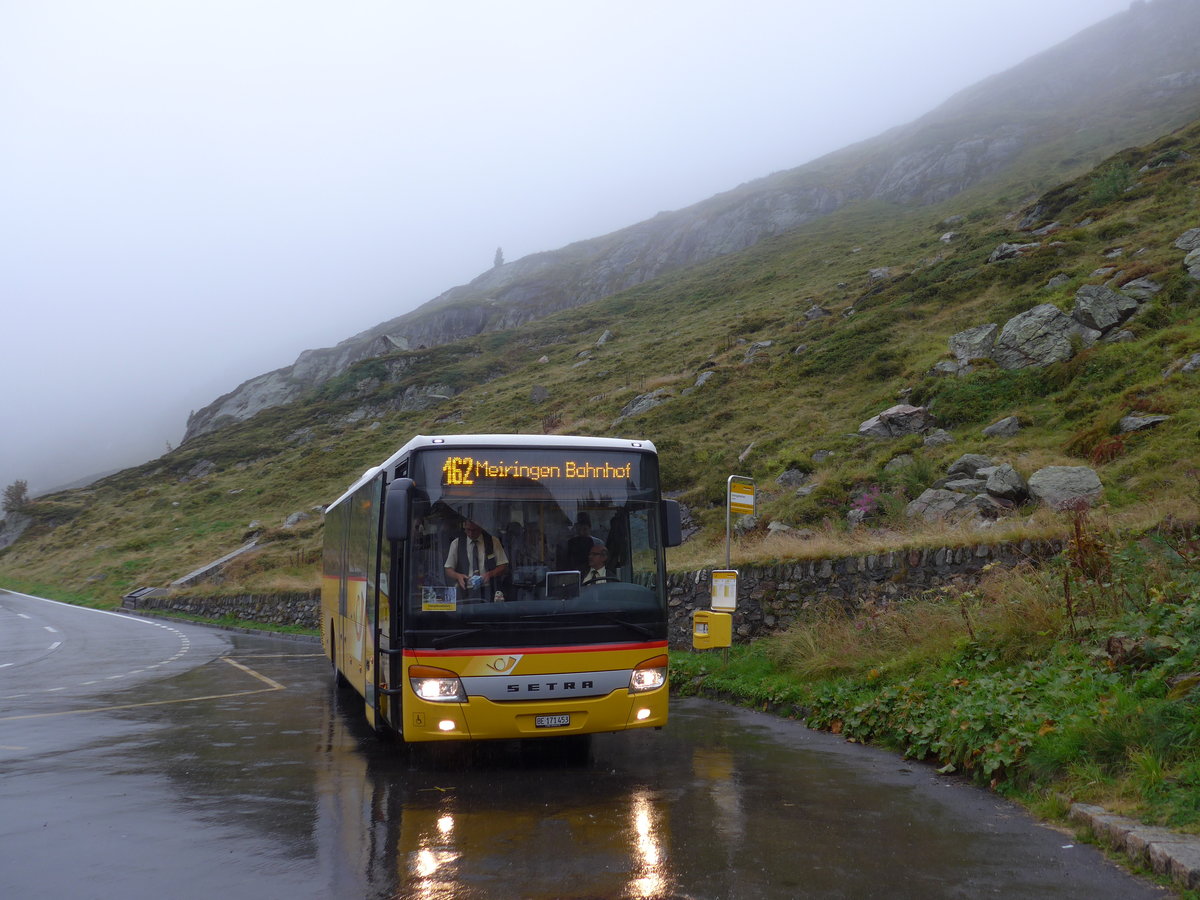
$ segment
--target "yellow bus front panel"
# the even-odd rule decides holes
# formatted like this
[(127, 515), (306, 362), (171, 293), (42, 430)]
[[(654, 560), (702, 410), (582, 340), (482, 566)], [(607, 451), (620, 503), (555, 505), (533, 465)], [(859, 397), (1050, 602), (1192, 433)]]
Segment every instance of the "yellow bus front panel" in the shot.
[[(665, 641), (644, 644), (562, 649), (539, 648), (497, 652), (449, 653), (405, 651), (405, 671), (433, 679), (443, 672), (443, 683), (449, 685), (457, 678), (463, 695), (449, 701), (433, 701), (418, 695), (411, 677), (406, 677), (402, 709), (403, 723), (394, 723), (407, 741), (504, 739), (607, 732), (643, 727), (663, 727), (667, 718), (668, 692), (665, 676)], [(655, 685), (645, 690), (631, 690), (631, 682)]]

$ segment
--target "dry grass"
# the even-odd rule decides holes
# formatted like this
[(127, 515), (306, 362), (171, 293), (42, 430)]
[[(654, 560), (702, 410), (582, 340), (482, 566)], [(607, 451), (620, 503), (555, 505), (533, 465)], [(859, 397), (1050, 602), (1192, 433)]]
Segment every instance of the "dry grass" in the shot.
[(999, 568), (988, 573), (975, 591), (944, 590), (927, 592), (924, 598), (892, 604), (867, 603), (849, 617), (839, 608), (823, 604), (808, 611), (786, 631), (766, 640), (767, 653), (778, 667), (804, 680), (856, 674), (872, 678), (884, 673), (895, 674), (913, 670), (925, 661), (942, 659), (964, 642), (987, 637), (989, 646), (1000, 648), (1011, 647), (1014, 653), (1027, 654), (1031, 648), (1053, 640), (1068, 624), (1057, 586), (1043, 573), (1022, 566), (1016, 570)]
[(957, 607), (946, 603), (930, 602), (913, 602), (886, 606), (867, 604), (853, 617), (847, 617), (841, 610), (822, 605), (794, 624), (785, 632), (766, 641), (767, 654), (779, 668), (805, 680), (844, 674), (902, 670), (914, 664), (917, 658), (937, 658), (965, 635), (964, 622)]
[[(827, 523), (806, 536), (801, 533), (757, 533), (731, 540), (730, 554), (733, 566), (773, 564), (782, 561), (851, 557), (901, 550), (967, 546), (1014, 541), (1062, 538), (1067, 534), (1067, 521), (1059, 514), (1042, 509), (1027, 517), (1002, 521), (985, 530), (972, 525), (947, 522), (910, 525), (894, 529), (850, 529)], [(684, 571), (723, 566), (725, 562), (725, 539), (723, 533), (704, 540), (694, 540), (668, 552), (668, 565), (671, 570)]]
[(647, 392), (652, 391), (657, 389), (671, 386), (681, 381), (691, 377), (689, 374), (664, 374), (651, 377), (644, 380), (642, 384), (642, 391)]

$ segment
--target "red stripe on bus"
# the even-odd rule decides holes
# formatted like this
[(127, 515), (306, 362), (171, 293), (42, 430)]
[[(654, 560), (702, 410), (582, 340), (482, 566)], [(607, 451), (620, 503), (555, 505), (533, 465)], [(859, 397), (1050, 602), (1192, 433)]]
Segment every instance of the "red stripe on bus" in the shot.
[(421, 650), (409, 648), (404, 649), (403, 656), (407, 658), (436, 657), (491, 656), (497, 653), (531, 655), (536, 654), (601, 652), (635, 650), (649, 650), (667, 648), (667, 640), (643, 643), (567, 646), (552, 647), (518, 648), (513, 647), (451, 650)]

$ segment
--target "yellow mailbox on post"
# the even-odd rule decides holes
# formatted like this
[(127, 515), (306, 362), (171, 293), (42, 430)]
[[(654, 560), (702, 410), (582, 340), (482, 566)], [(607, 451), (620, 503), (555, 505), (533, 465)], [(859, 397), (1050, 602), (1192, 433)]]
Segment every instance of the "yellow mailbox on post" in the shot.
[(732, 614), (703, 609), (698, 609), (693, 612), (693, 625), (692, 636), (694, 649), (726, 648), (731, 646), (732, 640)]

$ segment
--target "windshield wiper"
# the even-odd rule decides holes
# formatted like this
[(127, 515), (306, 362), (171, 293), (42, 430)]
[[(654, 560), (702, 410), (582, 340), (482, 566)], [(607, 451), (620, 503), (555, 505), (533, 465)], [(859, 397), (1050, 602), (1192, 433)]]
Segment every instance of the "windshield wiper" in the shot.
[(654, 631), (643, 625), (621, 619), (612, 614), (604, 614), (605, 618), (612, 623), (620, 625), (641, 635), (650, 638), (656, 637)]
[(474, 635), (482, 632), (486, 629), (480, 628), (473, 628), (447, 634), (432, 640), (432, 646), (436, 649), (441, 649), (460, 639)]
[(638, 634), (652, 639), (657, 636), (653, 630), (641, 624), (624, 620), (620, 618), (614, 613), (597, 610), (572, 610), (554, 613), (538, 613), (521, 616), (521, 620), (539, 620), (549, 622), (560, 621), (564, 618), (598, 618), (631, 630)]

